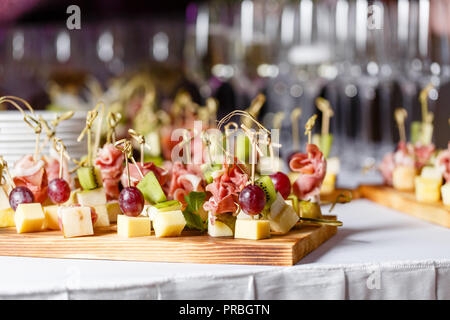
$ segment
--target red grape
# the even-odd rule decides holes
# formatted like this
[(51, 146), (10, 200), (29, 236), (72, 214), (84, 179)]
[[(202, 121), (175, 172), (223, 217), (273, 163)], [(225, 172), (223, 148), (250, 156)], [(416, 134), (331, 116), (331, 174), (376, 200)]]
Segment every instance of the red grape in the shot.
[(266, 202), (266, 197), (264, 192), (259, 186), (255, 185), (248, 185), (240, 192), (239, 197), (239, 203), (243, 211), (247, 214), (252, 215), (256, 215), (260, 213), (264, 209)]
[(22, 203), (33, 203), (34, 201), (34, 196), (32, 192), (27, 187), (23, 186), (18, 186), (13, 189), (10, 193), (9, 197), (9, 201), (11, 208), (15, 211), (18, 205)]
[(69, 185), (65, 180), (60, 178), (56, 178), (51, 181), (48, 185), (48, 195), (52, 202), (59, 204), (66, 202), (70, 197), (71, 190)]
[(144, 198), (140, 190), (135, 187), (128, 187), (123, 189), (120, 193), (119, 198), (119, 205), (122, 212), (126, 215), (134, 217), (138, 216), (142, 212), (144, 205)]
[(276, 172), (270, 176), (275, 188), (283, 197), (285, 200), (290, 195), (291, 191), (291, 185), (289, 177), (285, 174), (281, 172)]

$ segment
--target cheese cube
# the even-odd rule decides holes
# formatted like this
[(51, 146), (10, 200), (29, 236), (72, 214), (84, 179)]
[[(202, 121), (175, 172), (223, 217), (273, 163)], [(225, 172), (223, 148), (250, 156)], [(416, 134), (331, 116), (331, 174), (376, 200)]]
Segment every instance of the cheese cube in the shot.
[(81, 191), (76, 193), (78, 202), (80, 204), (83, 206), (91, 206), (106, 205), (107, 201), (106, 194), (103, 188), (96, 188), (98, 189)]
[(393, 187), (398, 190), (405, 191), (409, 191), (414, 190), (416, 171), (414, 167), (410, 166), (397, 166), (393, 171)]
[[(215, 219), (214, 223), (211, 223), (211, 213), (208, 213), (208, 235), (212, 237), (230, 237), (234, 235), (234, 231), (230, 226), (223, 222), (217, 219)], [(247, 214), (243, 213), (241, 213), (245, 215)]]
[(416, 191), (415, 189), (416, 199), (421, 202), (434, 203), (439, 202), (441, 190), (440, 191), (441, 184), (441, 180), (427, 178), (421, 177), (416, 177), (415, 182)]
[(421, 177), (432, 179), (440, 180), (441, 181), (443, 177), (443, 175), (439, 168), (434, 167), (430, 166), (427, 166), (423, 168), (421, 172)]
[(15, 214), (15, 222), (17, 233), (21, 233), (42, 231), (46, 229), (46, 221), (44, 212), (40, 203), (23, 203), (18, 205)]
[(180, 236), (180, 235), (186, 224), (184, 216), (181, 210), (177, 210), (173, 211), (161, 212), (156, 212), (154, 216), (153, 223), (153, 229), (154, 227), (156, 237), (163, 237)]
[(0, 212), (0, 228), (13, 227), (15, 227), (15, 223), (14, 219), (15, 213), (13, 209), (11, 208), (7, 208), (5, 209), (1, 209)]
[(9, 199), (8, 195), (7, 194), (3, 188), (0, 188), (0, 210), (6, 209), (10, 208)]
[(111, 201), (106, 204), (107, 213), (108, 211), (109, 221), (110, 223), (114, 223), (117, 222), (117, 216), (121, 214), (122, 214), (118, 201)]
[(270, 222), (267, 220), (250, 220), (242, 219), (236, 221), (235, 229), (235, 233), (234, 237), (236, 238), (245, 239), (256, 240), (268, 238), (270, 237)]
[(110, 226), (110, 222), (108, 212), (107, 210), (106, 205), (98, 205), (100, 206), (96, 206), (92, 207), (94, 208), (97, 215), (97, 219), (94, 225), (94, 227), (106, 227)]
[(335, 189), (336, 176), (335, 174), (330, 172), (327, 170), (326, 174), (324, 178), (323, 183), (320, 190), (320, 194), (323, 195), (327, 195), (333, 193)]
[(150, 236), (151, 232), (151, 222), (149, 218), (141, 216), (136, 217), (132, 217), (125, 215), (119, 215), (117, 218), (117, 232), (120, 237), (130, 238), (135, 237)]
[(242, 210), (241, 209), (239, 213), (236, 218), (237, 219), (247, 219), (245, 220), (253, 219), (253, 217), (252, 216), (247, 214)]
[(58, 213), (61, 223), (63, 233), (66, 238), (83, 236), (92, 235), (94, 234), (92, 221), (91, 214), (91, 207), (60, 207)]
[(272, 204), (270, 210), (270, 214), (272, 218), (274, 218), (280, 214), (284, 209), (286, 205), (286, 203), (282, 195), (278, 192), (277, 191), (277, 196), (275, 200)]
[(281, 213), (276, 216), (273, 218), (269, 215), (270, 228), (272, 231), (285, 234), (291, 230), (299, 220), (299, 217), (296, 212), (293, 208), (292, 206), (286, 205)]
[(446, 184), (441, 187), (441, 193), (444, 205), (449, 206), (450, 206), (450, 182), (447, 182)]
[(58, 215), (58, 210), (59, 206), (55, 205), (51, 205), (53, 206), (46, 206), (43, 208), (47, 223), (47, 228), (51, 230), (60, 230)]

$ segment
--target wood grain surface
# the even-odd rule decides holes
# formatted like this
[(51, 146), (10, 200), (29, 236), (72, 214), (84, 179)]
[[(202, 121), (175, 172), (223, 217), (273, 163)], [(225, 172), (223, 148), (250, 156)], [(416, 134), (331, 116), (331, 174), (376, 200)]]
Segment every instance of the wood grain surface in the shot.
[(410, 215), (445, 227), (450, 228), (450, 207), (443, 206), (442, 202), (434, 204), (417, 202), (414, 192), (405, 192), (399, 191), (391, 187), (375, 185), (363, 185), (359, 187), (359, 192), (361, 196), (377, 203), (405, 213)]
[[(258, 240), (251, 240), (235, 239), (230, 237), (220, 238), (215, 238), (193, 232), (183, 232), (182, 237), (166, 238), (157, 238), (153, 235), (148, 237), (141, 237), (128, 239), (117, 237), (116, 226), (96, 230), (94, 236), (65, 239), (59, 231), (51, 231), (21, 234), (17, 234), (15, 228), (6, 228), (0, 229), (0, 255), (51, 258), (67, 258), (165, 262), (233, 264), (268, 265), (288, 266), (293, 265), (336, 233), (337, 227), (304, 225), (293, 230), (286, 235), (272, 235), (270, 239)], [(335, 216), (325, 216), (329, 219), (335, 219)]]

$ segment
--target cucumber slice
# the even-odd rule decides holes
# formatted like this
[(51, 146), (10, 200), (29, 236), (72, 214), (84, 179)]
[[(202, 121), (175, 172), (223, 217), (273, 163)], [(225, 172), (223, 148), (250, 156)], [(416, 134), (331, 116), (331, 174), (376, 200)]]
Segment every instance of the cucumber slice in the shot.
[(166, 201), (166, 197), (154, 173), (150, 170), (145, 176), (138, 184), (137, 187), (143, 194), (145, 200), (153, 204)]
[(255, 184), (259, 186), (264, 192), (266, 196), (266, 202), (265, 209), (269, 209), (274, 201), (276, 200), (277, 194), (276, 190), (270, 177), (271, 176), (261, 176), (260, 178), (255, 181)]

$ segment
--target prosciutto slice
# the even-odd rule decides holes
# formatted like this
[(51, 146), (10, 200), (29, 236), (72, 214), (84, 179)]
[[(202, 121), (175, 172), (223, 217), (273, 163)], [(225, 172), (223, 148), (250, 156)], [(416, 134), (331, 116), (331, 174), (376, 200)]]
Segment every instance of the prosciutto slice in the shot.
[(384, 180), (385, 184), (392, 186), (393, 182), (393, 173), (394, 169), (398, 166), (406, 166), (411, 167), (416, 166), (414, 155), (414, 147), (410, 144), (400, 141), (395, 152), (390, 152), (385, 155), (381, 163), (378, 168), (382, 175)]
[(205, 202), (203, 206), (204, 210), (211, 212), (213, 216), (225, 213), (235, 213), (238, 209), (236, 204), (238, 201), (239, 192), (244, 188), (248, 181), (248, 176), (244, 173), (236, 166), (231, 167), (230, 169), (225, 165), (224, 174), (216, 177), (212, 183), (206, 186), (206, 191), (210, 192), (212, 195), (207, 202)]
[(431, 158), (431, 157), (435, 151), (435, 147), (434, 144), (426, 145), (416, 144), (414, 147), (414, 152), (416, 160), (415, 164), (416, 168), (420, 170), (421, 169), (428, 163)]
[(119, 182), (121, 178), (123, 172), (123, 168), (124, 156), (122, 152), (116, 148), (111, 144), (105, 144), (103, 148), (99, 149), (98, 152), (97, 157), (95, 161), (95, 165), (99, 167), (101, 172), (103, 183), (108, 200), (113, 200), (118, 199), (119, 193)]
[(447, 183), (450, 183), (450, 142), (448, 143), (448, 147), (447, 149), (440, 152), (436, 160), (437, 165), (441, 170), (443, 174), (444, 178)]
[(47, 190), (48, 180), (47, 175), (45, 169), (45, 163), (43, 160), (39, 160), (35, 161), (32, 155), (26, 155), (15, 163), (13, 170), (13, 179), (16, 186), (24, 186), (28, 188), (33, 194), (36, 202), (43, 203), (47, 198)]
[(185, 166), (180, 162), (175, 162), (172, 166), (171, 177), (169, 186), (168, 191), (168, 195), (169, 199), (174, 199), (180, 201), (182, 204), (184, 210), (186, 203), (184, 196), (189, 194), (190, 191), (201, 192), (205, 191), (203, 185), (204, 181), (200, 170), (200, 175), (196, 167), (189, 166)]
[[(142, 165), (140, 162), (137, 162), (137, 168), (133, 163), (129, 163), (131, 186), (136, 186), (142, 179), (138, 169), (139, 168), (144, 177), (148, 172), (152, 171), (155, 175), (158, 181), (163, 188), (168, 183), (169, 179), (169, 175), (168, 171), (155, 165), (155, 164), (151, 162), (147, 162)], [(128, 186), (127, 173), (124, 169), (122, 175), (120, 179), (122, 184), (124, 187)]]
[[(54, 179), (59, 178), (59, 172), (60, 166), (59, 157), (53, 156), (45, 156), (41, 158), (45, 163), (44, 167), (47, 175), (47, 178), (49, 182), (53, 180)], [(68, 166), (68, 162), (66, 158), (63, 158), (63, 166), (62, 177), (71, 187), (73, 184), (73, 180), (69, 172)]]
[(293, 185), (293, 191), (300, 200), (311, 200), (318, 201), (320, 190), (326, 171), (326, 161), (322, 153), (316, 145), (312, 144), (308, 144), (306, 148), (307, 154), (300, 153), (294, 154), (289, 163), (290, 170), (301, 173)]

